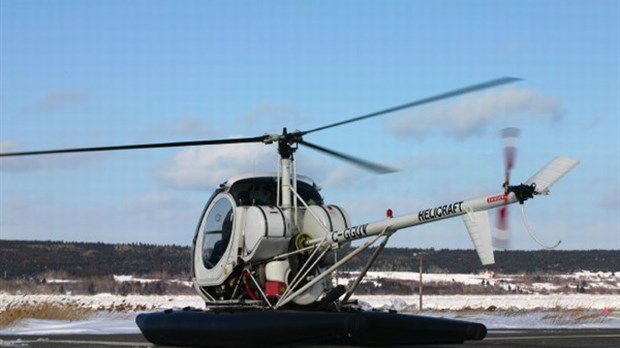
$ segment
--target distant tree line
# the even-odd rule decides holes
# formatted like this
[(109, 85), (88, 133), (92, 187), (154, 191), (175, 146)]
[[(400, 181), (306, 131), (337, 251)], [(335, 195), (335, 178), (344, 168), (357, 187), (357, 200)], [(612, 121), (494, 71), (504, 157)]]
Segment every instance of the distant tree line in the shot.
[(190, 247), (170, 245), (128, 244), (85, 243), (46, 241), (24, 241), (0, 240), (0, 277), (7, 279), (38, 277), (43, 274), (50, 274), (59, 273), (70, 278), (79, 278), (126, 274), (131, 275), (156, 275), (163, 279), (169, 276), (176, 278), (189, 278), (190, 271), (191, 251)]
[[(431, 249), (386, 248), (372, 266), (370, 270), (381, 271), (410, 271), (417, 272), (419, 268), (418, 255), (423, 254), (423, 272), (436, 273), (477, 273), (487, 270), (505, 274), (562, 273), (571, 273), (582, 270), (609, 272), (614, 272), (620, 270), (620, 250), (541, 250), (527, 251), (517, 250), (495, 251), (495, 265), (482, 266), (475, 250)], [(346, 270), (356, 270), (362, 268), (374, 250), (371, 248), (357, 256), (346, 266)]]
[[(172, 245), (84, 243), (73, 242), (0, 240), (0, 278), (5, 279), (20, 279), (35, 278), (51, 274), (57, 274), (71, 278), (84, 278), (128, 274), (136, 276), (153, 276), (162, 279), (170, 278), (189, 279), (191, 270), (191, 247)], [(370, 270), (381, 271), (418, 271), (419, 267), (418, 259), (414, 254), (424, 253), (423, 272), (440, 273), (477, 273), (488, 270), (506, 274), (561, 273), (570, 273), (581, 270), (614, 272), (619, 270), (620, 260), (620, 250), (575, 250), (495, 251), (496, 264), (491, 266), (482, 266), (474, 250), (386, 248), (373, 265)], [(374, 250), (370, 249), (353, 258), (345, 267), (345, 271), (361, 270)]]

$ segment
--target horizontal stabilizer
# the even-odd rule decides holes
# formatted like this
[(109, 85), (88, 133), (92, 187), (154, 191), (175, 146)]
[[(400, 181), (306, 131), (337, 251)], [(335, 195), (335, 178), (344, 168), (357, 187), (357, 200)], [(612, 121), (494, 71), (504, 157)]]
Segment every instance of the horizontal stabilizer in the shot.
[(574, 159), (562, 156), (553, 159), (553, 160), (526, 182), (527, 185), (536, 184), (536, 192), (540, 194), (549, 194), (549, 187), (552, 185), (578, 164), (580, 162)]
[(463, 219), (482, 264), (484, 265), (495, 264), (494, 257), (491, 234), (488, 211), (484, 210), (483, 211), (469, 212), (463, 215)]

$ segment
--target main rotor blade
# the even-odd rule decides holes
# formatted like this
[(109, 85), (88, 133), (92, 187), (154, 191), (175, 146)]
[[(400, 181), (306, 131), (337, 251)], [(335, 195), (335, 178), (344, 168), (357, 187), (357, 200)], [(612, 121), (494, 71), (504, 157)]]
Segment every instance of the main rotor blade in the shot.
[(109, 151), (158, 148), (182, 147), (189, 146), (214, 145), (261, 142), (266, 142), (271, 136), (266, 136), (239, 138), (207, 140), (172, 142), (161, 143), (139, 144), (112, 146), (96, 147), (76, 148), (62, 149), (35, 151), (0, 153), (0, 157), (20, 156), (41, 155), (52, 154), (71, 153), (90, 152)]
[(330, 155), (340, 159), (344, 160), (368, 170), (380, 174), (386, 174), (398, 171), (389, 167), (374, 163), (358, 158), (338, 152), (301, 140), (299, 140), (298, 143), (309, 147), (316, 150)]
[(520, 78), (508, 77), (504, 77), (465, 87), (448, 92), (415, 101), (365, 115), (346, 120), (309, 130), (301, 133), (303, 135), (314, 132), (362, 120), (401, 110), (429, 103), (443, 99), (449, 98), (468, 93), (493, 87), (514, 82), (521, 80)]

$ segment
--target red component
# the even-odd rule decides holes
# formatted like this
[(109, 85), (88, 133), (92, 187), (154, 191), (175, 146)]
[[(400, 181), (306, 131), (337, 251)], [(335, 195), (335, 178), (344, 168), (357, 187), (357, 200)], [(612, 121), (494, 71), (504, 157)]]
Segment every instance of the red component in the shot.
[(386, 214), (387, 217), (389, 218), (393, 218), (393, 213), (392, 209), (387, 209)]
[(286, 284), (282, 282), (274, 281), (266, 281), (265, 284), (265, 292), (267, 297), (275, 297), (279, 296), (284, 293), (284, 292), (286, 288)]
[[(507, 204), (508, 202), (511, 170), (513, 169), (516, 155), (516, 143), (521, 131), (516, 127), (503, 128), (501, 132), (504, 148), (505, 170), (505, 180), (503, 184), (504, 192), (504, 199)], [(508, 230), (508, 210), (506, 206), (500, 208), (498, 217), (497, 228), (501, 230)]]
[(499, 208), (499, 212), (498, 219), (497, 228), (501, 230), (506, 230), (508, 229), (507, 216), (507, 206), (503, 206)]
[(486, 201), (486, 202), (490, 204), (491, 203), (497, 202), (503, 200), (507, 201), (507, 196), (504, 194), (501, 194), (493, 196), (487, 198)]
[(251, 277), (249, 272), (245, 272), (242, 277), (242, 284), (247, 295), (253, 300), (257, 300), (258, 298), (254, 292), (251, 288), (249, 283), (248, 282), (247, 278)]

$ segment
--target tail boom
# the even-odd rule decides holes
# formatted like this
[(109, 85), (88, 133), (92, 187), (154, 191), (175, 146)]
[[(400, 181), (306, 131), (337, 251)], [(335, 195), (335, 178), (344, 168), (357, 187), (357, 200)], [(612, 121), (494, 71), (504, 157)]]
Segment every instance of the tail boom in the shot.
[(356, 226), (341, 230), (330, 232), (325, 239), (321, 238), (308, 241), (308, 244), (333, 243), (344, 243), (384, 233), (392, 233), (400, 229), (420, 225), (467, 214), (464, 220), (482, 263), (487, 264), (494, 263), (489, 224), (487, 210), (519, 202), (521, 203), (537, 194), (548, 194), (548, 188), (578, 164), (579, 161), (566, 157), (557, 157), (537, 173), (524, 184), (509, 187), (509, 192), (500, 192), (490, 195), (459, 201), (455, 201), (401, 216)]
[[(351, 227), (344, 230), (336, 231), (331, 232), (328, 236), (328, 242), (341, 243), (370, 236), (379, 234), (385, 231), (393, 232), (400, 229), (419, 225), (476, 212), (492, 209), (507, 204), (511, 204), (518, 201), (517, 196), (511, 192), (506, 196), (502, 191), (495, 194), (461, 201), (453, 202), (418, 211), (418, 212), (361, 225)], [(317, 243), (323, 241), (320, 239), (310, 241), (310, 243)]]

